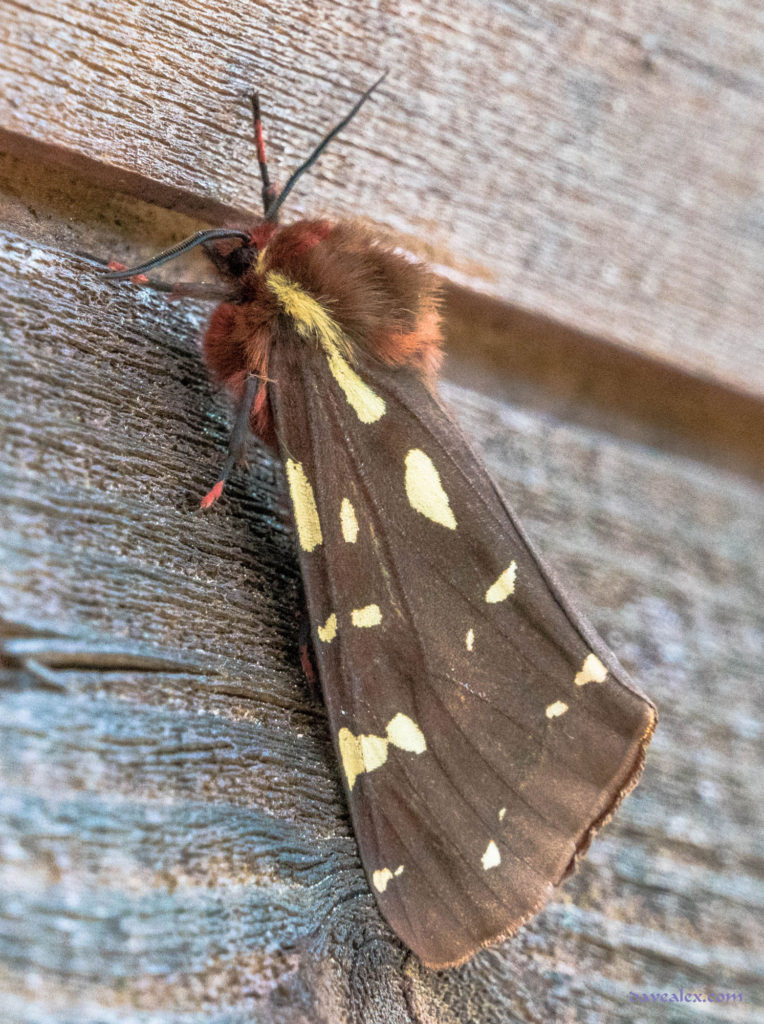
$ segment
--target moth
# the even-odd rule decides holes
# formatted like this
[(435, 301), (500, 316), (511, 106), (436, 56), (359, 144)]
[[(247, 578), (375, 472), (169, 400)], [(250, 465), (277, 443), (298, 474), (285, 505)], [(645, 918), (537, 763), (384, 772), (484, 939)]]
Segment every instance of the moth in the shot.
[(257, 97), (253, 97), (255, 134), (265, 216), (250, 229), (202, 231), (136, 268), (111, 270), (111, 279), (133, 278), (201, 244), (227, 286), (227, 299), (215, 309), (203, 343), (208, 370), (229, 392), (236, 407), (230, 445), (220, 478), (201, 504), (207, 508), (220, 497), (226, 478), (242, 456), (250, 432), (278, 450), (285, 466), (310, 625), (312, 653), (306, 665), (316, 664), (362, 862), (380, 910), (401, 940), (431, 968), (459, 966), (481, 948), (512, 934), (542, 907), (640, 776), (657, 712), (563, 592), (440, 400), (435, 386), (441, 351), (437, 282), (432, 273), (355, 223), (305, 219), (282, 227), (277, 215), (296, 182), (381, 83), (372, 85), (278, 192), (270, 182)]

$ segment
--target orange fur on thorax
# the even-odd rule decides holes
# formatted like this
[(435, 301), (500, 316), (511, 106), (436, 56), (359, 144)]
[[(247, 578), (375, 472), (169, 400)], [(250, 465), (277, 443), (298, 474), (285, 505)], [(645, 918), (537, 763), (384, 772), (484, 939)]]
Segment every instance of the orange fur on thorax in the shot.
[(260, 225), (252, 231), (252, 243), (263, 255), (232, 279), (232, 301), (221, 304), (213, 314), (204, 341), (204, 354), (209, 371), (239, 400), (246, 377), (252, 373), (262, 378), (250, 419), (252, 430), (269, 444), (275, 441), (268, 391), (268, 360), (273, 345), (294, 343), (294, 334), (264, 276), (274, 270), (291, 280), (326, 308), (353, 348), (390, 367), (409, 366), (432, 383), (441, 360), (437, 283), (431, 272), (382, 243), (357, 224), (313, 220), (274, 229), (273, 224)]

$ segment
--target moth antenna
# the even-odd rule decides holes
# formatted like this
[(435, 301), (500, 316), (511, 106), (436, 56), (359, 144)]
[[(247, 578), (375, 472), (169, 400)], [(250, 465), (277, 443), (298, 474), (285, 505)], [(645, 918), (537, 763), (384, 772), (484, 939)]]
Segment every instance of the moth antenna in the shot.
[(326, 147), (331, 141), (354, 117), (363, 105), (377, 88), (385, 79), (389, 73), (389, 68), (361, 95), (348, 114), (324, 136), (308, 158), (293, 172), (286, 184), (275, 200), (271, 202), (265, 213), (265, 220), (275, 222), (279, 209), (298, 180), (316, 161)]
[(220, 477), (214, 486), (201, 500), (200, 507), (206, 509), (212, 506), (221, 495), (225, 484), (234, 466), (243, 461), (249, 430), (250, 415), (257, 391), (258, 385), (261, 379), (259, 375), (251, 374), (247, 376), (244, 393), (237, 407), (226, 456)]
[(246, 231), (231, 229), (219, 228), (199, 231), (173, 246), (163, 251), (151, 259), (135, 267), (119, 270), (108, 269), (105, 276), (110, 280), (118, 280), (125, 279), (142, 274), (176, 258), (192, 249), (209, 241), (230, 238), (239, 238), (248, 243), (251, 237)]
[(263, 135), (259, 93), (255, 91), (250, 98), (253, 110), (255, 142), (262, 184), (262, 196), (263, 208), (266, 213), (276, 198), (276, 190), (270, 180), (267, 162), (267, 158)]

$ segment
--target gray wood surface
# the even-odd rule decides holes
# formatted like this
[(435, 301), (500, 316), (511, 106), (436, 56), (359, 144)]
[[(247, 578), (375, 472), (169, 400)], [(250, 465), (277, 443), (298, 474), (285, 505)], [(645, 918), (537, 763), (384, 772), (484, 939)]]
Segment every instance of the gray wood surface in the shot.
[(450, 280), (708, 379), (760, 396), (764, 387), (761, 328), (764, 23), (763, 5), (736, 0), (692, 0), (679, 4), (552, 1), (507, 3), (494, 0), (357, 3), (304, 0), (291, 4), (210, 4), (202, 0), (92, 3), (88, 0), (2, 0), (0, 23), (0, 136), (3, 146), (33, 159), (65, 163), (91, 179), (211, 220), (236, 219), (260, 206), (245, 94), (256, 84), (264, 93), (273, 163), (282, 181), (352, 98), (386, 66), (392, 73), (376, 101), (294, 197), (292, 213), (363, 214), (391, 231), (402, 244), (429, 258)]
[[(762, 1005), (761, 678), (764, 590), (761, 490), (744, 474), (761, 471), (764, 23), (761, 9), (742, 0), (690, 0), (682, 5), (448, 0), (210, 5), (200, 0), (0, 2), (0, 494), (0, 1024), (474, 1024), (764, 1022)], [(254, 445), (249, 475), (238, 477), (213, 515), (196, 511), (224, 456), (228, 413), (201, 370), (197, 343), (209, 306), (100, 282), (72, 252), (144, 257), (206, 223), (237, 222), (260, 205), (246, 93), (262, 88), (273, 169), (281, 181), (383, 66), (392, 70), (380, 94), (294, 195), (289, 214), (364, 215), (408, 249), (429, 258), (447, 281), (452, 381), (441, 389), (528, 529), (626, 665), (658, 704), (661, 718), (643, 781), (548, 908), (511, 940), (452, 972), (431, 973), (403, 949), (380, 918), (359, 863), (322, 706), (310, 693), (297, 662), (299, 579), (280, 466)], [(675, 992), (740, 994), (733, 1002), (639, 1007), (630, 994)], [(169, 269), (170, 280), (197, 273), (192, 259)]]
[[(194, 511), (223, 457), (226, 411), (204, 379), (196, 347), (206, 306), (98, 282), (81, 262), (6, 231), (0, 238), (0, 358), (3, 372), (0, 591), (4, 637), (0, 722), (0, 1019), (15, 1024), (193, 1024), (355, 1022), (676, 1022), (764, 1021), (756, 991), (761, 982), (760, 708), (762, 611), (760, 491), (745, 478), (445, 384), (443, 392), (537, 543), (587, 606), (595, 624), (659, 705), (661, 719), (642, 783), (550, 906), (515, 938), (455, 971), (431, 973), (403, 950), (378, 916), (357, 858), (323, 712), (304, 684), (297, 658), (298, 573), (279, 466), (259, 450), (214, 515)], [(741, 993), (740, 1003), (638, 1009), (629, 993), (676, 991)]]

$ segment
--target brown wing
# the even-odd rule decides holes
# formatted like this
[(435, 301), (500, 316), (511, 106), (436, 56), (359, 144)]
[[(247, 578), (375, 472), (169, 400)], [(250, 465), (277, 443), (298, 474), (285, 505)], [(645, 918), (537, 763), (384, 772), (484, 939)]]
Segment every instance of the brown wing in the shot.
[(331, 366), (324, 353), (302, 342), (299, 349), (274, 347), (272, 400), (296, 518), (301, 562), (320, 676), (362, 859), (382, 912), (402, 940), (430, 967), (460, 964), (482, 946), (510, 934), (542, 906), (598, 828), (637, 781), (656, 718), (655, 711), (588, 625), (573, 611), (456, 426), (421, 381), (407, 371), (384, 370), (363, 362), (348, 374), (346, 364)]

